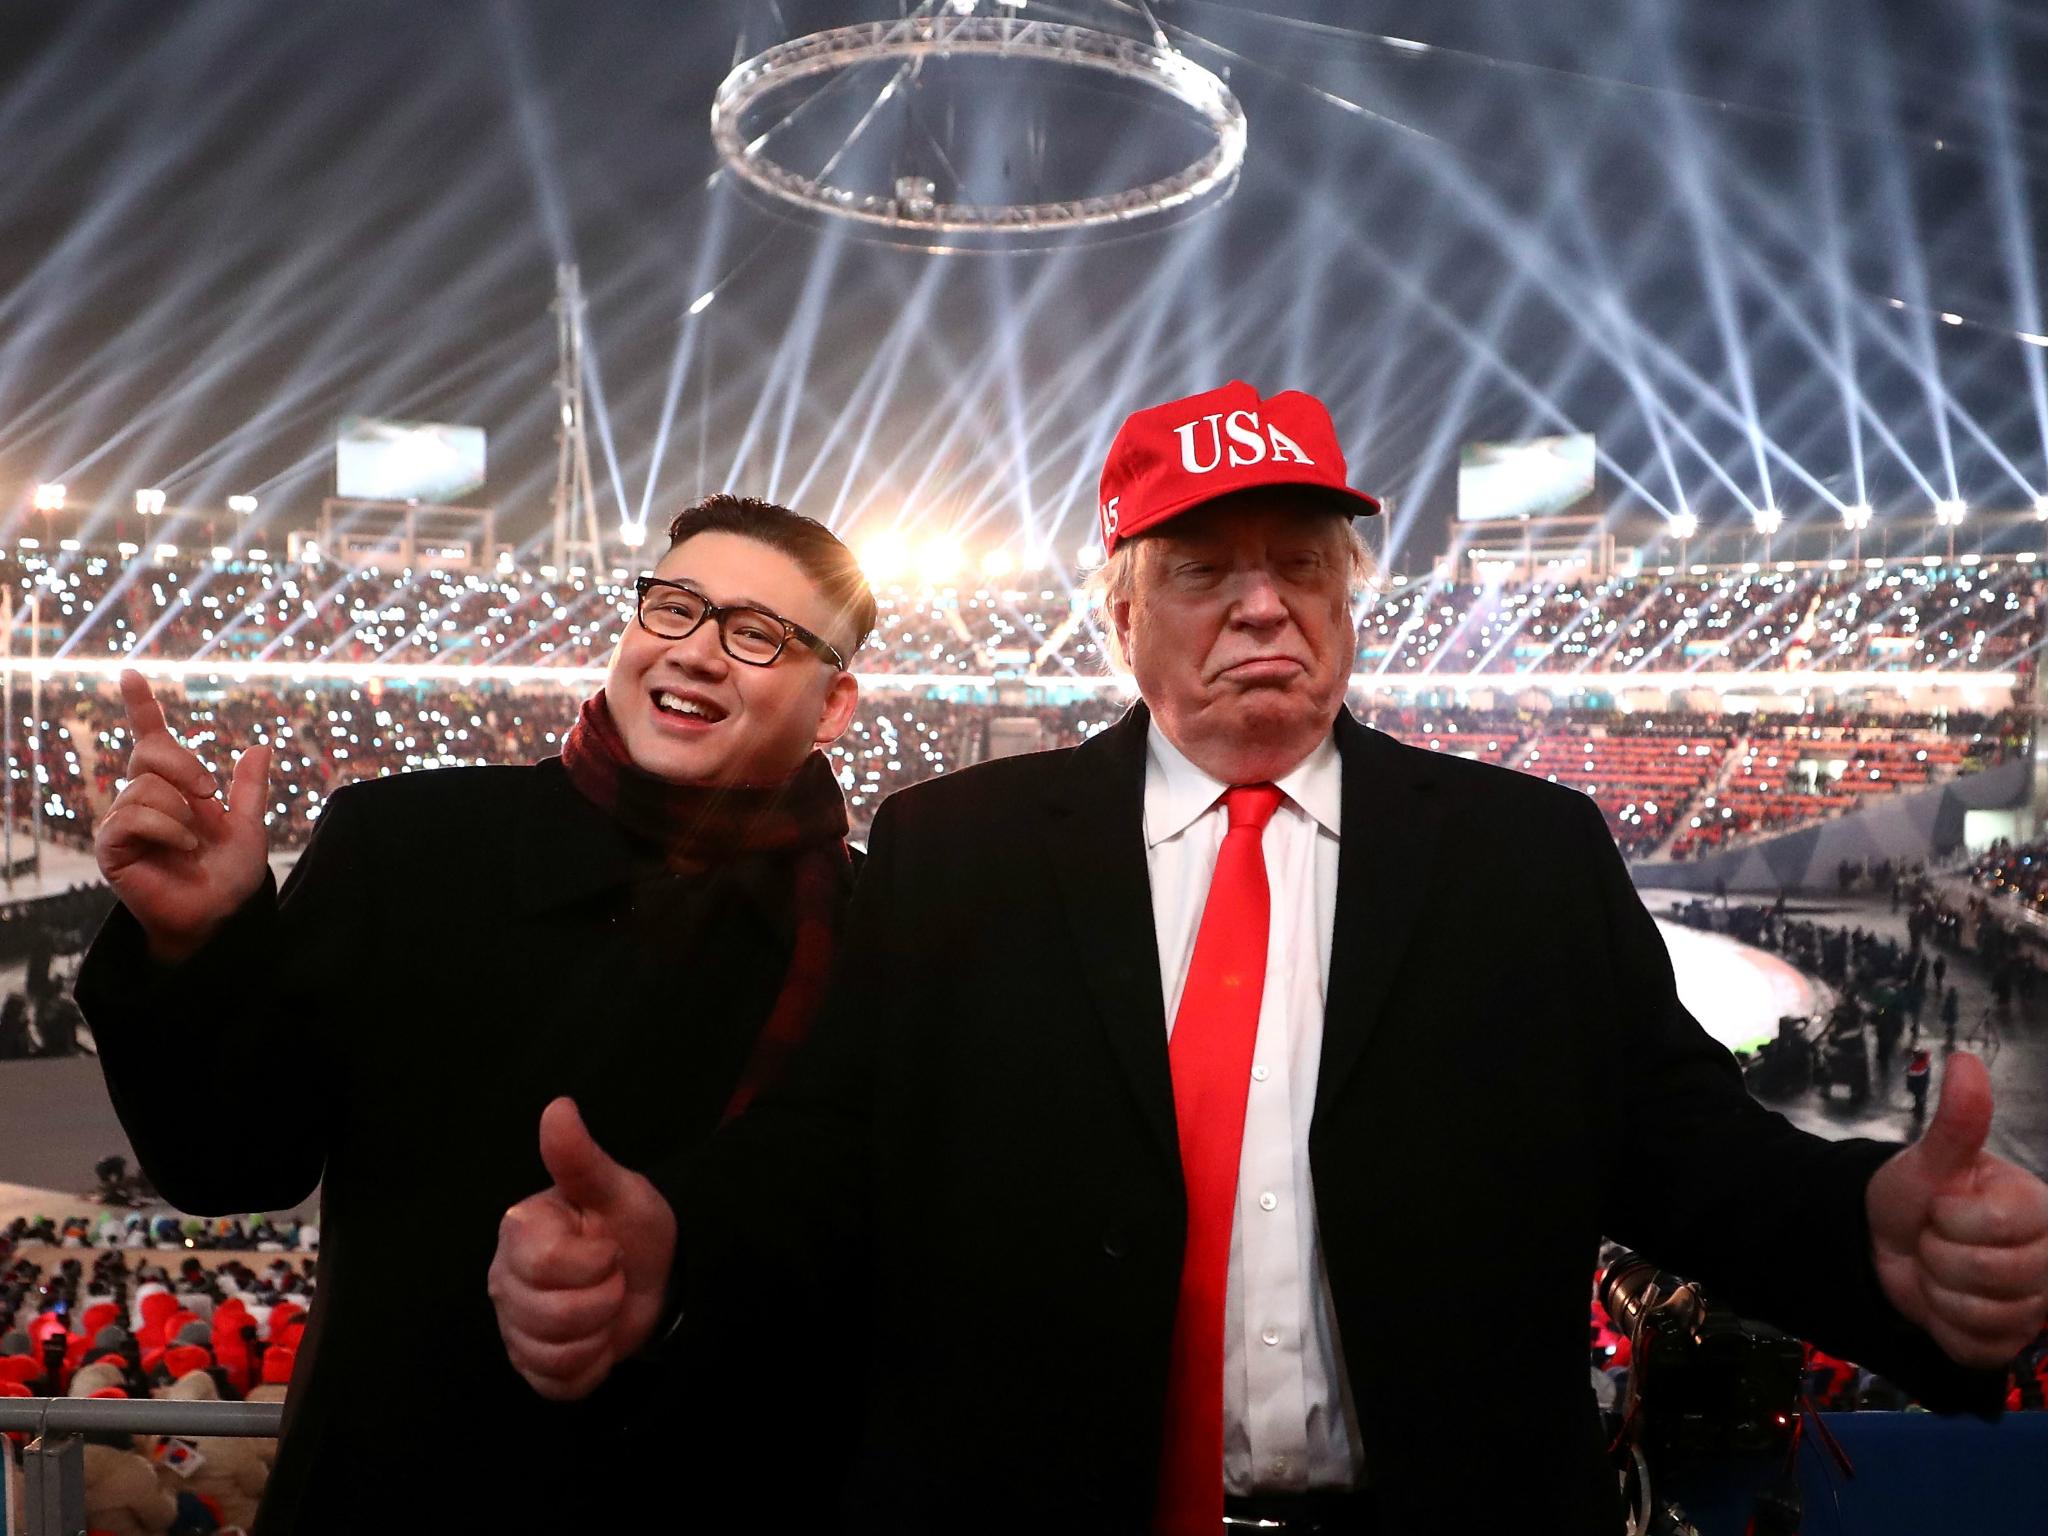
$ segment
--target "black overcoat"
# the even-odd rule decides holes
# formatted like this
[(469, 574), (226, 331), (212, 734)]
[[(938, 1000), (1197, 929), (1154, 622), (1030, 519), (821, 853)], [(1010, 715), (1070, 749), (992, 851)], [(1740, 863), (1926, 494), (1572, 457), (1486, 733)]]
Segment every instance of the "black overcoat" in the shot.
[[(539, 764), (420, 772), (340, 789), (280, 893), (267, 886), (189, 962), (169, 971), (149, 961), (139, 926), (118, 906), (89, 952), (76, 991), (95, 1032), (112, 1097), (140, 1161), (167, 1200), (190, 1213), (233, 1213), (290, 1208), (321, 1186), (320, 1290), (287, 1402), (285, 1435), (259, 1523), (263, 1532), (578, 1529), (614, 1507), (667, 1529), (692, 1529), (735, 1484), (755, 1511), (816, 1485), (815, 1418), (789, 1413), (795, 1383), (777, 1354), (795, 1326), (725, 1310), (708, 1338), (681, 1340), (681, 1364), (725, 1383), (709, 1412), (644, 1371), (627, 1370), (585, 1405), (546, 1404), (508, 1366), (484, 1285), (502, 1212), (549, 1183), (536, 1146), (539, 1112), (557, 1094), (574, 1094), (601, 1146), (665, 1184), (713, 1131), (789, 963), (792, 923), (787, 862), (751, 858), (687, 881), (673, 877), (571, 786), (557, 758)], [(767, 1484), (747, 1462), (759, 1450), (774, 1474)]]
[[(1615, 1531), (1619, 1526), (1590, 1387), (1587, 1294), (1603, 1234), (1717, 1290), (1723, 1302), (1886, 1373), (1938, 1406), (1996, 1410), (1999, 1378), (1957, 1369), (1883, 1300), (1870, 1260), (1863, 1187), (1891, 1146), (1811, 1137), (1749, 1099), (1733, 1060), (1678, 1003), (1666, 951), (1591, 800), (1534, 777), (1403, 746), (1345, 714), (1335, 722), (1343, 775), (1341, 867), (1311, 1155), (1319, 1229), (1368, 1470), (1391, 1531)], [(803, 1069), (710, 1151), (681, 1204), (685, 1293), (752, 1266), (862, 1265), (872, 1278), (870, 1407), (849, 1498), (859, 1528), (900, 1532), (1147, 1529), (1185, 1219), (1141, 815), (1147, 716), (1142, 706), (1082, 747), (993, 762), (897, 794), (878, 813), (833, 993)]]

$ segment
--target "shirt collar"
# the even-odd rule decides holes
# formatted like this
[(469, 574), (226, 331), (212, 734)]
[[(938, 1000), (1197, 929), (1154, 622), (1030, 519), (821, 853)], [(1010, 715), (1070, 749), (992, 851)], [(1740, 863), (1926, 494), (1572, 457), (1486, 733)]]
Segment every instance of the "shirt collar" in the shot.
[[(1164, 734), (1155, 718), (1149, 725), (1144, 806), (1144, 832), (1148, 849), (1179, 835), (1215, 805), (1229, 787), (1194, 764)], [(1310, 755), (1275, 783), (1289, 801), (1332, 836), (1341, 836), (1342, 772), (1334, 731), (1324, 737)]]

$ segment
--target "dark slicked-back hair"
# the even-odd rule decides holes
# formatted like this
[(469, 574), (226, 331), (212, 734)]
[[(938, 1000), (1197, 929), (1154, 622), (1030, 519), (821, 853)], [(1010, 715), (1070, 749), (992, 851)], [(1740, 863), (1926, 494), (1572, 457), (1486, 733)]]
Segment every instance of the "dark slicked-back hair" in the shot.
[(836, 633), (831, 638), (851, 642), (844, 648), (848, 661), (866, 644), (876, 625), (878, 605), (852, 551), (820, 522), (782, 506), (757, 498), (715, 492), (686, 508), (673, 519), (668, 530), (670, 552), (697, 534), (719, 531), (737, 534), (783, 552), (815, 583), (833, 608)]

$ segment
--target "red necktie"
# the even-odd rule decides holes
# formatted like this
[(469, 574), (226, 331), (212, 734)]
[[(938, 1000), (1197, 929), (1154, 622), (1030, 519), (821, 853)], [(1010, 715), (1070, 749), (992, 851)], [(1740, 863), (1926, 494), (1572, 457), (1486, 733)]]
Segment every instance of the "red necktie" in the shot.
[(1248, 1087), (1265, 978), (1270, 906), (1261, 835), (1283, 797), (1279, 788), (1265, 784), (1231, 788), (1224, 796), (1229, 825), (1215, 864), (1168, 1049), (1187, 1206), (1187, 1236), (1172, 1344), (1154, 1536), (1219, 1536), (1223, 1517), (1223, 1334), (1230, 1248)]

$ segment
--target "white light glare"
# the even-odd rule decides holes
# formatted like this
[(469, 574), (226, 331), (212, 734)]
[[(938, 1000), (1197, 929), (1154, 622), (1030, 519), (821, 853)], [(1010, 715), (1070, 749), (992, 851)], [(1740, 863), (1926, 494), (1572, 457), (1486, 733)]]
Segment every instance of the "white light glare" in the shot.
[(47, 513), (62, 511), (66, 503), (66, 486), (62, 483), (43, 483), (35, 486), (32, 501), (34, 510)]
[(135, 511), (143, 516), (161, 515), (165, 510), (167, 498), (164, 490), (153, 488), (137, 489), (134, 496)]
[(1845, 528), (1858, 533), (1870, 528), (1874, 515), (1873, 508), (1867, 503), (1856, 503), (1843, 506), (1841, 514)]
[(243, 515), (252, 514), (257, 510), (258, 502), (256, 496), (245, 494), (229, 496), (226, 503), (229, 511)]
[(715, 290), (707, 291), (696, 298), (688, 307), (687, 314), (691, 316), (698, 316), (711, 306), (715, 296)]
[(1781, 510), (1774, 505), (1766, 505), (1756, 507), (1753, 513), (1753, 522), (1757, 531), (1766, 535), (1773, 535), (1782, 527), (1783, 515)]
[(1667, 524), (1667, 531), (1671, 536), (1681, 540), (1689, 540), (1698, 533), (1699, 521), (1697, 515), (1689, 511), (1682, 511), (1670, 517)]
[(877, 535), (865, 542), (859, 553), (860, 562), (870, 581), (886, 583), (900, 579), (910, 563), (910, 552), (906, 541), (900, 533), (886, 532)]
[(1951, 312), (1941, 312), (1939, 318), (1946, 324), (1953, 326), (1961, 326), (1964, 322), (1962, 315)]
[(957, 576), (962, 564), (962, 551), (957, 541), (946, 536), (930, 540), (918, 555), (918, 574), (927, 584), (940, 585), (952, 580)]
[(1960, 525), (1963, 521), (1967, 512), (1967, 505), (1963, 500), (1955, 498), (1945, 498), (1937, 501), (1934, 506), (1934, 515), (1936, 523), (1941, 526), (1952, 527)]
[(621, 523), (618, 534), (620, 543), (628, 549), (640, 549), (646, 541), (646, 526), (644, 522), (628, 521)]
[(2035, 495), (2033, 503), (2033, 513), (2037, 520), (2048, 521), (2048, 494)]
[(2021, 332), (2017, 333), (2017, 339), (2024, 343), (2038, 347), (2048, 348), (2048, 335)]
[(980, 562), (982, 573), (988, 577), (999, 578), (1009, 575), (1014, 568), (1013, 559), (1007, 551), (1002, 549), (995, 549), (987, 552)]

